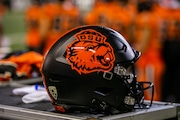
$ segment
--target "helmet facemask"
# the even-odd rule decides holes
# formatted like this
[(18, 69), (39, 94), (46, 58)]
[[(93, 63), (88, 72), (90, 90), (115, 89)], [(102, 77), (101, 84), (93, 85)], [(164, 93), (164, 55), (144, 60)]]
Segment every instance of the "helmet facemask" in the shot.
[[(124, 103), (126, 107), (132, 109), (132, 107), (135, 108), (149, 108), (152, 104), (154, 92), (154, 87), (153, 83), (149, 82), (138, 82), (136, 78), (137, 78), (136, 74), (135, 73), (135, 67), (134, 63), (131, 63), (129, 67), (127, 67), (127, 70), (125, 67), (121, 66), (118, 64), (114, 67), (114, 72), (115, 76), (121, 80), (123, 80), (126, 87), (128, 88), (129, 92), (127, 95), (126, 97), (125, 95)], [(152, 89), (148, 91), (151, 91), (151, 99), (149, 105), (145, 104), (144, 101), (144, 93), (146, 89), (147, 91), (150, 87)]]

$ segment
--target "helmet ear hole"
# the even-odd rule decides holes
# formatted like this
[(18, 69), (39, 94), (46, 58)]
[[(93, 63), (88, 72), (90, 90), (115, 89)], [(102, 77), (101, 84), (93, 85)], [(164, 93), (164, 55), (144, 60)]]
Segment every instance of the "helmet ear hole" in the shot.
[(112, 92), (113, 88), (103, 87), (99, 87), (97, 88), (93, 91), (97, 94), (101, 95), (102, 96), (106, 96), (110, 94)]

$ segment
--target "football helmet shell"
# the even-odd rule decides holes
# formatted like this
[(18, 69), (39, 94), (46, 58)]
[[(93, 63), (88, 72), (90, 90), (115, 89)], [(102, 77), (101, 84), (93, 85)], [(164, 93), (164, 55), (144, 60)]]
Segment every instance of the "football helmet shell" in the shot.
[[(144, 97), (143, 90), (145, 89), (142, 84), (136, 81), (136, 77), (133, 65), (140, 56), (140, 52), (134, 50), (125, 39), (122, 35), (112, 29), (106, 27), (98, 26), (81, 26), (69, 31), (59, 38), (55, 44), (51, 48), (44, 57), (41, 70), (44, 84), (55, 108), (57, 110), (61, 112), (82, 111), (85, 112), (103, 112), (113, 114), (130, 111), (130, 110), (134, 109), (135, 105), (141, 106)], [(148, 88), (153, 86), (150, 82)], [(127, 70), (132, 67), (132, 70)]]

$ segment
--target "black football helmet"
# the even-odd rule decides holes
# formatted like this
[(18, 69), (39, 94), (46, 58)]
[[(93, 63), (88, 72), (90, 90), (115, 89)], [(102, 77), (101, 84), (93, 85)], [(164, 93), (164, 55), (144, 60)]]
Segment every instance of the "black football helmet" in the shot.
[[(153, 88), (153, 84), (149, 82), (137, 82), (135, 72), (134, 65), (140, 56), (140, 52), (134, 50), (128, 43), (122, 35), (115, 31), (109, 28), (100, 26), (81, 26), (68, 32), (61, 37), (51, 48), (44, 57), (41, 69), (44, 84), (56, 110), (62, 112), (71, 112), (75, 111), (95, 113), (101, 113), (114, 114), (131, 111), (135, 108), (148, 108), (152, 103), (152, 99), (149, 105), (144, 105), (144, 90), (149, 88)], [(145, 83), (146, 85), (142, 85)]]

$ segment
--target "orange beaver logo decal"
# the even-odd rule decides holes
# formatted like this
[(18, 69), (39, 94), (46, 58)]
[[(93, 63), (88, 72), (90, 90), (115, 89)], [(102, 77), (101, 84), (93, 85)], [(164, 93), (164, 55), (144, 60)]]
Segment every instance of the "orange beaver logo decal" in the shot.
[(100, 33), (94, 30), (90, 29), (86, 30), (84, 30), (74, 35), (76, 36), (73, 36), (77, 39), (67, 46), (66, 53), (66, 58), (71, 66), (72, 69), (77, 71), (80, 74), (84, 73), (85, 74), (94, 72), (99, 71), (110, 71), (113, 67), (115, 58), (114, 56), (114, 52), (111, 46), (108, 42), (104, 41), (106, 40), (106, 37)]

